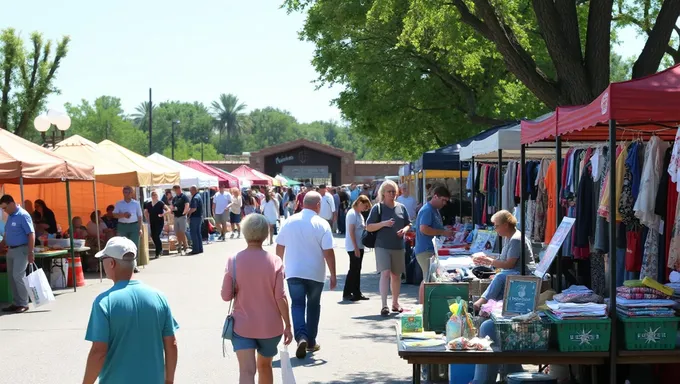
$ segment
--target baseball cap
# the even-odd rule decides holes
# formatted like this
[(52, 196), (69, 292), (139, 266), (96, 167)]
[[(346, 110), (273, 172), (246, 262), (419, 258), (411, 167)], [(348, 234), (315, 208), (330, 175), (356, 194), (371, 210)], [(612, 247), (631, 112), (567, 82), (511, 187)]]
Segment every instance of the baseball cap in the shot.
[(95, 255), (96, 258), (109, 257), (120, 260), (131, 261), (136, 259), (137, 251), (136, 245), (128, 238), (120, 236), (116, 236), (111, 238), (107, 243), (104, 249), (99, 252)]

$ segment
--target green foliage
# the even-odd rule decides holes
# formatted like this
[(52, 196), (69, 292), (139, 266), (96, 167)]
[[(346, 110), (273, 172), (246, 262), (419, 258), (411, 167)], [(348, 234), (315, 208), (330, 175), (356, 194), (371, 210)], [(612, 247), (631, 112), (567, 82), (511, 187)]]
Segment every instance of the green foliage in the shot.
[[(174, 158), (178, 161), (192, 159), (201, 160), (201, 143), (193, 143), (183, 138), (181, 138), (176, 142)], [(220, 160), (224, 157), (218, 153), (214, 146), (210, 143), (203, 143), (203, 160), (207, 161), (210, 160)], [(172, 147), (166, 147), (161, 154), (171, 159), (172, 155)]]
[(219, 141), (222, 145), (222, 136), (226, 133), (227, 142), (224, 143), (224, 151), (229, 152), (235, 150), (231, 145), (230, 140), (244, 132), (246, 123), (244, 121), (244, 112), (247, 106), (239, 101), (236, 95), (222, 93), (217, 101), (213, 101), (211, 107), (216, 119), (214, 123), (219, 134)]
[(52, 41), (44, 39), (41, 33), (35, 32), (30, 35), (30, 48), (26, 48), (20, 35), (12, 27), (0, 31), (0, 128), (5, 128), (20, 136), (35, 137), (37, 134), (33, 128), (33, 120), (44, 108), (45, 99), (51, 94), (60, 92), (53, 85), (55, 76), (63, 58), (67, 55), (70, 38), (66, 36), (57, 42), (55, 50)]

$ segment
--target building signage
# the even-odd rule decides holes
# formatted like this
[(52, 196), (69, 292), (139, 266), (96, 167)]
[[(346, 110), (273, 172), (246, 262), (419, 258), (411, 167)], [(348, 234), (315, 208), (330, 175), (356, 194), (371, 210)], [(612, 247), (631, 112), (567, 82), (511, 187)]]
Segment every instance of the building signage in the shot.
[(286, 156), (277, 156), (275, 160), (276, 164), (280, 164), (294, 160), (294, 156), (290, 155)]
[(326, 166), (284, 166), (282, 173), (286, 176), (295, 179), (325, 179), (329, 177), (329, 168)]

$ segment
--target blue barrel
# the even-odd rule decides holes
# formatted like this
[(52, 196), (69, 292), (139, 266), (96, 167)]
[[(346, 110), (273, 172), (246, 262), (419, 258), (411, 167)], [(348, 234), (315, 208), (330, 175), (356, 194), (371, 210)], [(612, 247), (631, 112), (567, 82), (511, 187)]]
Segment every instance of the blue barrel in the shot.
[(449, 364), (449, 384), (469, 384), (474, 378), (475, 368), (475, 364)]
[(552, 378), (545, 374), (539, 373), (519, 372), (507, 375), (507, 384), (557, 384), (557, 380)]

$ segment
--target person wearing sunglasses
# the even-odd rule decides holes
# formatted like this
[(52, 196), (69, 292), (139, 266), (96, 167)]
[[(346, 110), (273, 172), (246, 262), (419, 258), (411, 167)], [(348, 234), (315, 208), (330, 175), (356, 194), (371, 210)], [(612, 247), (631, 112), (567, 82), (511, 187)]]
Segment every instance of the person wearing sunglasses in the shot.
[(28, 292), (23, 280), (26, 275), (26, 269), (30, 263), (35, 263), (34, 249), (35, 241), (35, 232), (32, 219), (30, 213), (21, 207), (17, 205), (11, 195), (3, 195), (0, 199), (0, 208), (8, 215), (3, 239), (0, 243), (0, 248), (7, 249), (6, 259), (7, 261), (7, 270), (9, 277), (10, 287), (13, 297), (13, 303), (1, 311), (6, 312), (22, 313), (28, 310), (29, 297)]

